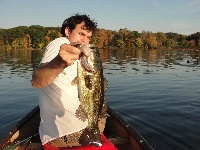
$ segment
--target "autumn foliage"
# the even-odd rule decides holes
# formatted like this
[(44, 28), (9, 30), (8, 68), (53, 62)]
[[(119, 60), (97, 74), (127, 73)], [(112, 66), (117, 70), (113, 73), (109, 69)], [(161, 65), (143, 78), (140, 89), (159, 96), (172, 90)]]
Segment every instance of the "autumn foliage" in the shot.
[[(140, 33), (137, 31), (131, 31), (126, 28), (115, 31), (103, 29), (98, 28), (94, 34), (92, 38), (91, 43), (96, 44), (100, 48), (141, 48), (145, 49), (168, 48), (195, 48), (200, 47), (200, 32), (195, 33), (191, 35), (183, 35), (176, 33), (168, 32), (170, 33), (165, 33), (161, 32), (153, 33), (149, 31), (143, 31)], [(33, 25), (28, 27), (26, 26), (21, 26), (13, 28), (7, 29), (0, 29), (0, 49), (41, 49), (45, 48), (48, 43), (56, 38), (61, 36), (59, 27), (45, 27), (37, 25)]]

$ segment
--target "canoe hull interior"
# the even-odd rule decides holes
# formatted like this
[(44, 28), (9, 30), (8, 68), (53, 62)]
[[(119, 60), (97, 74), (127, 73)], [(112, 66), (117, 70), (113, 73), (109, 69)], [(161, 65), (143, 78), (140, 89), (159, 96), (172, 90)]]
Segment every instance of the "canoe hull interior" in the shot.
[[(152, 150), (153, 148), (146, 142), (144, 138), (133, 129), (127, 122), (112, 109), (108, 106), (108, 111), (109, 117), (107, 118), (106, 125), (104, 133), (107, 138), (119, 149), (117, 150), (124, 150), (125, 147), (126, 149), (127, 150)], [(38, 128), (40, 120), (40, 113), (38, 105), (36, 108), (35, 108), (17, 123), (10, 131), (8, 135), (2, 140), (1, 139), (0, 145), (1, 149), (3, 149), (21, 141), (25, 140), (26, 142), (30, 140), (31, 138), (31, 145), (30, 143), (28, 149), (41, 149), (42, 145), (39, 138), (38, 132)], [(21, 149), (25, 148), (26, 145), (22, 144)]]

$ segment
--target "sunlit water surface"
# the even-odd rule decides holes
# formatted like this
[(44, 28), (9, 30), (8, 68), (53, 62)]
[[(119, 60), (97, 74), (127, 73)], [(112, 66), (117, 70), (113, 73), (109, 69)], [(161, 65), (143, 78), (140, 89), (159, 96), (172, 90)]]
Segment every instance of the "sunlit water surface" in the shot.
[[(108, 88), (106, 92), (106, 97), (108, 104), (126, 119), (147, 141), (155, 150), (198, 150), (200, 147), (200, 98), (200, 79), (199, 50), (142, 50), (124, 49), (122, 50), (100, 50), (104, 68), (104, 74), (108, 81)], [(35, 50), (31, 51), (27, 50), (0, 50), (0, 110), (0, 138), (2, 138), (16, 122), (20, 120), (25, 114), (38, 105), (37, 92), (31, 85), (31, 76), (34, 69), (38, 64), (42, 56), (43, 51)]]

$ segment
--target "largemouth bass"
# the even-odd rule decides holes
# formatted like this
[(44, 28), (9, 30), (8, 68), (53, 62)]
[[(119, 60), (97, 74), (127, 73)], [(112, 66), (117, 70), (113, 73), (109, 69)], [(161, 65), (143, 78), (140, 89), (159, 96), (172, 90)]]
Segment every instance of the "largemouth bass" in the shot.
[(103, 74), (103, 70), (102, 63), (100, 57), (100, 53), (98, 48), (92, 45), (90, 45), (87, 47), (82, 46), (82, 49), (79, 45), (78, 47), (83, 53), (78, 64), (78, 72), (76, 80), (79, 94), (80, 106), (79, 110), (77, 111), (78, 117), (79, 118), (83, 120), (88, 118), (88, 125), (86, 129), (85, 129), (78, 142), (82, 145), (87, 145), (91, 144), (97, 146), (101, 146), (101, 134), (98, 127), (98, 120), (104, 104), (105, 104), (104, 93), (107, 87), (107, 82), (105, 78), (104, 80)]

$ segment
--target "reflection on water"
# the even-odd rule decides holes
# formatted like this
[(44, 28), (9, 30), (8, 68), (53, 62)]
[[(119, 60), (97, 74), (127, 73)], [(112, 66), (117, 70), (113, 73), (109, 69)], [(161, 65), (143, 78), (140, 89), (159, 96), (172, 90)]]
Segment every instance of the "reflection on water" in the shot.
[[(199, 56), (200, 54), (198, 50), (158, 50), (154, 49), (150, 50), (132, 49), (109, 50), (101, 49), (101, 58), (104, 64), (105, 64), (104, 68), (110, 70), (109, 74), (115, 73), (111, 70), (119, 70), (122, 72), (127, 72), (126, 68), (132, 66), (132, 70), (141, 71), (142, 66), (151, 67), (156, 67), (153, 69), (160, 70), (158, 69), (169, 68), (173, 65), (182, 66), (195, 67), (199, 67)], [(41, 59), (44, 50), (0, 50), (0, 72), (10, 73), (10, 79), (12, 76), (12, 74), (18, 74), (19, 76), (26, 77), (26, 72), (32, 72), (38, 65)], [(146, 68), (143, 73), (152, 73), (153, 70), (149, 70)]]
[[(103, 63), (105, 76), (108, 81), (108, 89), (106, 92), (106, 98), (109, 105), (120, 113), (154, 148), (158, 150), (179, 149), (198, 149), (200, 146), (199, 142), (200, 140), (200, 102), (198, 98), (200, 96), (199, 85), (200, 67), (199, 62), (200, 50), (142, 50), (128, 49), (114, 50), (101, 50), (101, 56)], [(1, 138), (5, 134), (12, 125), (35, 106), (38, 104), (36, 90), (32, 88), (30, 81), (33, 70), (37, 67), (41, 59), (43, 52), (42, 50), (0, 50), (0, 80), (1, 84), (0, 89), (1, 93), (0, 110), (0, 126)]]
[(42, 56), (43, 52), (44, 51), (28, 50), (1, 50), (0, 53), (0, 70), (1, 74), (0, 75), (0, 79), (2, 79), (3, 73), (5, 76), (6, 74), (8, 78), (12, 78), (13, 74), (17, 75), (26, 79), (30, 79), (30, 75), (32, 72), (38, 65)]
[[(103, 61), (105, 65), (104, 68), (109, 70), (105, 71), (109, 74), (114, 74), (113, 70), (118, 70), (118, 72), (116, 73), (130, 71), (130, 69), (134, 70), (136, 74), (138, 72), (146, 74), (156, 73), (157, 71), (167, 69), (165, 68), (175, 69), (182, 68), (180, 67), (185, 66), (189, 68), (190, 67), (195, 71), (199, 66), (199, 56), (200, 54), (198, 50), (154, 50), (156, 49), (150, 50), (142, 50), (138, 49), (138, 50), (131, 49), (125, 50), (126, 49), (122, 50), (101, 50), (102, 61)], [(187, 68), (185, 71), (188, 72)]]

